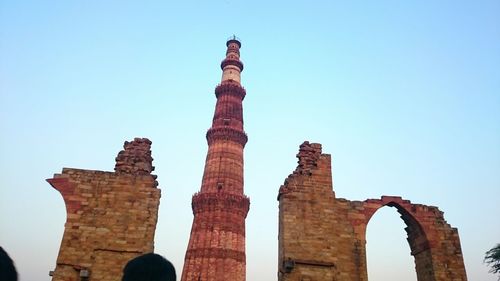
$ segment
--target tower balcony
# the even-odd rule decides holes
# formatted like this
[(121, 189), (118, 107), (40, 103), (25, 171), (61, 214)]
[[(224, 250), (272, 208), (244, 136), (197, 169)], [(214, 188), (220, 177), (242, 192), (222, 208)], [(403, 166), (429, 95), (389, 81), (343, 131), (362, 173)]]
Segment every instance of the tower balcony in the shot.
[(233, 82), (229, 82), (229, 79), (228, 82), (225, 82), (218, 85), (215, 89), (215, 94), (218, 99), (220, 95), (224, 94), (233, 95), (239, 97), (240, 97), (242, 101), (246, 95), (246, 91), (239, 83)]
[(192, 198), (192, 209), (194, 214), (205, 212), (224, 211), (241, 214), (245, 218), (249, 210), (250, 200), (247, 196), (243, 195), (239, 195), (224, 193), (205, 193), (199, 192), (194, 194)]
[(225, 58), (221, 63), (221, 69), (224, 69), (226, 66), (231, 65), (238, 67), (241, 70), (239, 71), (243, 71), (244, 67), (243, 63), (238, 59), (230, 58)]
[(217, 127), (215, 128), (211, 128), (207, 131), (206, 136), (208, 144), (209, 145), (211, 145), (214, 141), (221, 140), (228, 140), (233, 141), (240, 144), (244, 147), (246, 144), (248, 140), (248, 138), (245, 132), (233, 128), (227, 127)]

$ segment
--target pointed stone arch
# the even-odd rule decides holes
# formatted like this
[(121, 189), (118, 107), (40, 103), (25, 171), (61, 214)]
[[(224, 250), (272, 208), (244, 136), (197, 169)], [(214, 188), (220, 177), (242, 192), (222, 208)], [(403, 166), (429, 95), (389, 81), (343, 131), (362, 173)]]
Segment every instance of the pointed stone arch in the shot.
[[(411, 254), (414, 258), (416, 274), (419, 281), (423, 280), (428, 281), (435, 281), (434, 272), (434, 265), (432, 261), (430, 242), (427, 236), (425, 229), (421, 224), (425, 222), (419, 222), (420, 215), (417, 210), (419, 210), (418, 205), (413, 205), (409, 200), (405, 200), (400, 197), (388, 196), (384, 196), (380, 199), (370, 199), (365, 201), (366, 206), (365, 212), (367, 225), (375, 213), (380, 209), (386, 206), (395, 208), (406, 225), (405, 229), (407, 236), (407, 241), (411, 250)], [(366, 242), (366, 231), (363, 237)]]
[[(444, 218), (443, 213), (438, 207), (419, 204), (414, 204), (410, 201), (396, 196), (382, 196), (381, 199), (369, 199), (362, 202), (362, 212), (365, 217), (365, 223), (367, 224), (372, 216), (376, 211), (384, 206), (391, 206), (397, 209), (406, 225), (407, 239), (411, 250), (411, 254), (415, 259), (417, 277), (419, 281), (458, 280), (467, 280), (465, 270), (461, 248), (457, 229), (450, 226)], [(364, 232), (361, 237), (365, 242), (366, 233)], [(366, 227), (362, 230), (366, 231)]]

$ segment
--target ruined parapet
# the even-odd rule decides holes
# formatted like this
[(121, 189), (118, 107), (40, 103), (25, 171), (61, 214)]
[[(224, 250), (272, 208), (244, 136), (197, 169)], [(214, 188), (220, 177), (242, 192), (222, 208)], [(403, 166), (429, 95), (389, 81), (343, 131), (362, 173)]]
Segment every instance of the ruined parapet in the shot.
[(322, 148), (321, 144), (317, 143), (310, 143), (307, 141), (300, 145), (299, 152), (297, 155), (298, 161), (298, 165), (294, 173), (301, 174), (311, 174), (311, 170), (316, 169), (318, 165), (318, 162), (321, 156)]
[(332, 186), (331, 163), (331, 158), (329, 154), (322, 154), (322, 146), (318, 143), (310, 143), (307, 140), (300, 145), (299, 152), (296, 156), (298, 159), (298, 164), (295, 170), (285, 179), (284, 184), (279, 188), (278, 201), (280, 196), (298, 188), (300, 189), (309, 186), (309, 188), (322, 188), (325, 193), (332, 193), (328, 195), (334, 197)]
[(149, 175), (154, 170), (154, 166), (152, 164), (153, 159), (151, 155), (150, 147), (152, 142), (146, 138), (136, 138), (131, 142), (125, 141), (123, 146), (124, 150), (120, 151), (116, 157), (115, 172), (118, 174), (145, 175)]
[(298, 166), (279, 189), (279, 262), (278, 275), (280, 281), (320, 280), (367, 281), (366, 252), (366, 228), (372, 215), (379, 209), (385, 206), (393, 207), (397, 209), (406, 225), (407, 238), (415, 263), (418, 281), (467, 281), (459, 237), (457, 229), (450, 226), (444, 218), (443, 213), (437, 207), (416, 204), (396, 196), (383, 196), (379, 199), (370, 199), (363, 201), (352, 201), (333, 197), (332, 182), (325, 175), (331, 175), (329, 155), (321, 154), (321, 145), (306, 142), (300, 145)]
[(160, 195), (160, 191), (157, 187), (156, 176), (151, 174), (153, 170), (150, 147), (151, 143), (148, 139), (136, 139), (131, 142), (125, 142), (124, 150), (120, 152), (116, 158), (115, 172), (110, 172), (64, 168), (61, 174), (55, 174), (53, 178), (47, 180), (54, 188), (60, 192), (66, 205), (67, 219), (55, 270), (53, 272), (53, 281), (78, 281), (83, 280), (116, 281), (120, 280), (123, 267), (129, 259), (144, 253), (152, 252), (154, 248), (154, 236), (157, 220)]

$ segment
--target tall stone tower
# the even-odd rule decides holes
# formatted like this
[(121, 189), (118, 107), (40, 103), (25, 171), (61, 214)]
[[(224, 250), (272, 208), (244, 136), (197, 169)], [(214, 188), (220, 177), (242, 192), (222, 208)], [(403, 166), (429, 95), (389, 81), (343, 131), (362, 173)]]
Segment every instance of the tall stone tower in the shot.
[(215, 93), (217, 100), (212, 126), (207, 133), (208, 150), (200, 192), (196, 193), (192, 199), (192, 208), (194, 217), (181, 280), (186, 281), (204, 281), (221, 280), (244, 281), (246, 277), (245, 232), (245, 219), (249, 209), (249, 198), (244, 195), (243, 164), (243, 150), (248, 138), (243, 129), (243, 117), (242, 102), (246, 93), (240, 82), (240, 74), (243, 69), (243, 63), (239, 60), (241, 43), (236, 37), (232, 37), (227, 42), (226, 58), (220, 63), (223, 72), (221, 82), (215, 89)]

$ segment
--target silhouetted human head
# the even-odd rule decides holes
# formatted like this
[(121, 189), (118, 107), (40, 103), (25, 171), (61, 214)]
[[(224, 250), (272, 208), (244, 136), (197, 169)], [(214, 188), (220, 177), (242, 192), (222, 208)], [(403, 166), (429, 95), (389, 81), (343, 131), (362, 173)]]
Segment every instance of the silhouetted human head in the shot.
[(14, 264), (12, 260), (2, 247), (0, 247), (0, 280), (5, 281), (17, 281), (18, 279), (17, 272), (15, 268)]
[(129, 261), (126, 265), (123, 270), (123, 276), (122, 281), (176, 281), (176, 275), (174, 266), (167, 260), (163, 257), (157, 254), (152, 253), (148, 253), (137, 257)]

